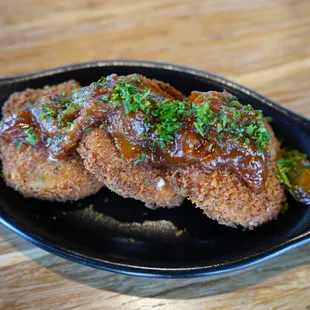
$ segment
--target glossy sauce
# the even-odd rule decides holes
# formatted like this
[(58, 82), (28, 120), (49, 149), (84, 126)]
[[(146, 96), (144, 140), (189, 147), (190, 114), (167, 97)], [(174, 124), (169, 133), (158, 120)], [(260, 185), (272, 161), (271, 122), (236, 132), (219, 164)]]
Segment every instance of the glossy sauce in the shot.
[(34, 114), (29, 110), (21, 110), (15, 114), (11, 117), (7, 118), (5, 123), (3, 125), (0, 132), (0, 136), (5, 142), (10, 143), (16, 143), (25, 138), (26, 136), (25, 131), (29, 129), (30, 127), (33, 128), (33, 132), (37, 135), (38, 139), (37, 144), (40, 145), (42, 144), (45, 136), (41, 129), (40, 125), (37, 121)]
[[(256, 191), (262, 189), (268, 175), (267, 160), (267, 156), (265, 152), (258, 152), (255, 144), (252, 140), (248, 146), (243, 143), (234, 139), (235, 135), (226, 133), (224, 137), (220, 140), (217, 132), (210, 130), (206, 137), (202, 138), (195, 130), (193, 124), (193, 120), (189, 119), (184, 122), (180, 132), (176, 133), (172, 142), (170, 142), (165, 150), (159, 147), (154, 147), (157, 138), (144, 126), (143, 117), (136, 114), (126, 115), (121, 108), (115, 111), (108, 116), (109, 124), (107, 128), (109, 132), (113, 137), (118, 148), (127, 160), (136, 160), (141, 152), (146, 155), (145, 162), (156, 167), (184, 167), (191, 164), (199, 165), (206, 173), (210, 172), (221, 167), (228, 167), (232, 170), (247, 183), (251, 190)], [(214, 101), (214, 110), (220, 110), (220, 98)]]
[[(251, 190), (256, 191), (263, 189), (268, 173), (267, 163), (268, 159), (265, 151), (259, 151), (253, 139), (247, 145), (231, 133), (225, 132), (221, 135), (211, 126), (206, 136), (201, 136), (194, 127), (194, 119), (189, 117), (182, 120), (182, 125), (179, 131), (173, 134), (172, 140), (166, 144), (164, 149), (157, 144), (158, 137), (146, 121), (146, 115), (142, 111), (126, 113), (122, 104), (118, 105), (102, 100), (103, 96), (111, 94), (113, 87), (118, 80), (119, 76), (113, 75), (108, 78), (107, 85), (92, 85), (82, 88), (78, 94), (73, 96), (74, 107), (63, 107), (57, 110), (57, 114), (61, 113), (65, 126), (60, 126), (56, 117), (40, 117), (43, 108), (39, 105), (30, 110), (20, 111), (5, 121), (4, 125), (0, 132), (0, 138), (10, 143), (15, 143), (25, 137), (24, 129), (32, 127), (38, 138), (37, 146), (46, 146), (53, 157), (58, 158), (65, 156), (72, 148), (76, 147), (81, 138), (93, 128), (103, 125), (113, 138), (116, 146), (126, 159), (130, 161), (136, 161), (143, 153), (143, 162), (165, 169), (167, 167), (184, 167), (193, 163), (208, 173), (216, 169), (227, 167), (245, 181)], [(231, 94), (214, 92), (203, 93), (199, 92), (193, 92), (187, 99), (191, 105), (199, 104), (210, 99), (210, 109), (215, 113), (219, 113)], [(49, 97), (41, 101), (53, 108), (53, 99)], [(249, 123), (254, 116), (249, 115), (247, 119), (240, 120), (245, 124)], [(166, 99), (154, 94), (154, 102)], [(227, 113), (227, 117), (232, 119), (233, 115)], [(48, 143), (48, 139), (52, 139), (53, 143)]]
[[(305, 163), (299, 162), (297, 164), (296, 170), (292, 173), (293, 175), (288, 174), (289, 179), (295, 188), (292, 190), (288, 189), (294, 197), (297, 200), (305, 204), (310, 205), (310, 169), (309, 162), (305, 160)], [(298, 173), (294, 172), (297, 171)]]

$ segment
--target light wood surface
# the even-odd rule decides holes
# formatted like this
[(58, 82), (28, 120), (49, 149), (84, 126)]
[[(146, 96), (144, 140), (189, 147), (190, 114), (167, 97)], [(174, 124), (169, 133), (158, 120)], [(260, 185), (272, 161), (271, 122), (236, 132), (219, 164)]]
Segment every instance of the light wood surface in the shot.
[[(310, 118), (310, 0), (304, 0), (218, 0), (179, 0), (125, 0), (70, 0), (55, 1), (29, 0), (0, 0), (0, 77), (31, 72), (76, 62), (104, 59), (142, 59), (162, 61), (185, 65), (217, 73), (253, 89), (294, 111)], [(310, 309), (310, 245), (304, 246), (273, 260), (243, 271), (217, 277), (179, 280), (144, 279), (114, 274), (84, 267), (57, 257), (35, 247), (2, 227), (0, 231), (0, 309), (151, 309), (304, 309)]]

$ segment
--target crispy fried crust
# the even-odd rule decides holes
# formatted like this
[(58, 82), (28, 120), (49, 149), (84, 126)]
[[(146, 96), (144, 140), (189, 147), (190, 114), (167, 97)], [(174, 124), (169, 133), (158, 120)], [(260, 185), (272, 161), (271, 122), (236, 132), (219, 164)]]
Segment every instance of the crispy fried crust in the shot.
[[(48, 200), (55, 200), (59, 201), (76, 200), (97, 192), (102, 187), (102, 183), (100, 182), (84, 168), (81, 160), (76, 151), (73, 151), (69, 157), (63, 160), (48, 160), (48, 155), (47, 150), (43, 147), (34, 147), (27, 145), (23, 145), (20, 149), (14, 145), (10, 145), (2, 141), (0, 146), (3, 169), (3, 177), (7, 184), (20, 192), (26, 197), (31, 197)], [(69, 82), (53, 86), (47, 89), (29, 90), (24, 92), (12, 94), (3, 107), (3, 112), (4, 116), (8, 116), (16, 111), (29, 105), (36, 104), (41, 97), (48, 94), (59, 94), (65, 91), (69, 96), (74, 88), (79, 87), (78, 83), (74, 81)]]
[[(78, 148), (79, 153), (83, 159), (85, 167), (91, 172), (111, 190), (126, 198), (129, 197), (145, 202), (146, 206), (150, 208), (163, 207), (173, 207), (182, 204), (184, 198), (176, 194), (165, 178), (163, 170), (141, 164), (136, 165), (123, 158), (115, 146), (114, 142), (108, 133), (103, 130), (95, 129), (83, 139)], [(181, 93), (168, 84), (154, 80), (151, 80), (139, 75), (129, 75), (128, 78), (135, 77), (139, 79), (140, 85), (151, 90), (160, 95), (172, 99), (183, 99), (184, 97)]]
[[(227, 169), (220, 169), (206, 175), (200, 168), (192, 165), (184, 168), (171, 171), (167, 177), (176, 191), (181, 195), (188, 196), (190, 200), (203, 210), (206, 215), (222, 224), (234, 227), (241, 225), (250, 229), (276, 218), (280, 211), (281, 207), (285, 201), (284, 189), (279, 182), (276, 175), (277, 171), (276, 160), (280, 150), (280, 146), (274, 135), (269, 142), (269, 148), (271, 152), (271, 164), (269, 168), (269, 174), (265, 188), (261, 193), (252, 192), (243, 181), (239, 179), (236, 175)], [(272, 130), (269, 125), (265, 126), (272, 132)]]
[(130, 197), (144, 202), (149, 208), (153, 208), (161, 206), (172, 207), (180, 205), (183, 202), (184, 198), (176, 194), (175, 192), (165, 179), (162, 170), (140, 164), (136, 165), (125, 160), (115, 146), (114, 142), (108, 133), (101, 129), (95, 129), (83, 139), (78, 148), (78, 152), (83, 159), (85, 167), (109, 188), (109, 189), (126, 198)]
[(97, 192), (103, 186), (99, 181), (85, 169), (76, 151), (64, 160), (49, 161), (46, 149), (42, 148), (35, 148), (31, 146), (25, 145), (19, 149), (13, 145), (3, 144), (1, 147), (3, 170), (3, 176), (7, 184), (20, 192), (26, 197), (32, 197), (40, 199), (61, 201), (76, 200)]
[(161, 81), (155, 80), (151, 80), (156, 83), (156, 84), (160, 89), (163, 93), (163, 96), (175, 100), (182, 100), (186, 97), (184, 95), (169, 84)]
[[(3, 142), (0, 146), (4, 179), (8, 184), (28, 197), (59, 201), (76, 200), (98, 191), (103, 184), (125, 198), (129, 197), (144, 201), (147, 207), (154, 208), (162, 206), (171, 207), (180, 205), (186, 196), (207, 214), (206, 215), (222, 224), (234, 227), (241, 225), (250, 229), (276, 218), (285, 199), (284, 189), (279, 182), (276, 175), (277, 171), (276, 161), (280, 152), (280, 146), (273, 134), (268, 147), (271, 153), (271, 164), (269, 168), (269, 174), (266, 185), (263, 191), (259, 193), (252, 192), (245, 183), (235, 174), (228, 169), (219, 169), (207, 174), (199, 167), (195, 165), (169, 170), (158, 169), (141, 163), (135, 164), (124, 159), (107, 131), (98, 128), (93, 130), (84, 137), (76, 150), (65, 160), (51, 161), (45, 148), (35, 148), (24, 144), (19, 150), (15, 145), (9, 145)], [(2, 108), (4, 118), (18, 110), (36, 104), (44, 95), (64, 93), (70, 95), (73, 89), (80, 86), (76, 81), (71, 81), (44, 89), (30, 90), (13, 94)], [(143, 86), (164, 97), (180, 100), (184, 99), (183, 95), (168, 84), (155, 80), (151, 80), (139, 75), (130, 75), (129, 78), (134, 76), (138, 78)], [(272, 132), (270, 127), (266, 122), (266, 128)]]
[(185, 97), (182, 93), (167, 83), (153, 79), (149, 79), (141, 75), (135, 74), (128, 75), (129, 79), (133, 77), (137, 78), (140, 82), (140, 86), (149, 89), (153, 92), (163, 97), (168, 98), (174, 100), (183, 100)]
[(56, 85), (51, 86), (47, 86), (41, 89), (28, 89), (24, 91), (20, 92), (16, 92), (12, 94), (9, 98), (4, 104), (2, 108), (2, 114), (4, 118), (5, 118), (14, 113), (20, 109), (22, 109), (30, 107), (37, 103), (43, 96), (54, 94), (61, 94), (63, 91), (67, 95), (71, 95), (72, 91), (76, 88), (80, 88), (80, 84), (76, 81), (70, 79), (69, 81)]

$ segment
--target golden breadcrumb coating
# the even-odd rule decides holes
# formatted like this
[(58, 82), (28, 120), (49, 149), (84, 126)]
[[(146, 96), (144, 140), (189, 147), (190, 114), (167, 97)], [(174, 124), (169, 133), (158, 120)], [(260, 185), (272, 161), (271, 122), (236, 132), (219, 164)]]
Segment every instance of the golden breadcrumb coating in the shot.
[[(77, 149), (84, 161), (85, 167), (91, 172), (111, 190), (126, 198), (129, 197), (143, 201), (149, 208), (162, 207), (173, 207), (178, 206), (183, 203), (184, 198), (176, 194), (165, 177), (165, 173), (163, 170), (141, 164), (135, 164), (126, 160), (117, 149), (113, 140), (105, 130), (99, 129), (95, 129), (84, 138)], [(147, 79), (143, 76), (134, 74), (127, 77), (129, 78), (134, 77), (138, 78), (142, 87), (147, 88), (156, 93), (166, 98), (183, 100), (184, 96), (181, 93), (168, 84), (154, 80)]]
[(3, 105), (2, 110), (2, 114), (4, 119), (19, 110), (27, 108), (32, 106), (37, 103), (44, 96), (55, 94), (59, 94), (64, 93), (69, 96), (71, 95), (72, 91), (76, 88), (80, 88), (80, 84), (77, 81), (71, 80), (57, 85), (50, 86), (46, 86), (41, 89), (28, 89), (24, 91), (20, 92), (13, 93)]
[(111, 190), (126, 198), (130, 197), (145, 202), (146, 206), (153, 208), (161, 206), (172, 207), (180, 205), (185, 199), (176, 193), (165, 178), (162, 170), (153, 167), (140, 164), (135, 164), (124, 159), (116, 147), (113, 140), (105, 130), (101, 129), (95, 129), (83, 139), (78, 148), (79, 153), (83, 159), (85, 167), (91, 172)]
[[(31, 146), (24, 144), (20, 147), (1, 141), (0, 147), (3, 170), (3, 177), (7, 184), (23, 194), (26, 197), (31, 197), (48, 200), (55, 200), (59, 201), (76, 200), (97, 192), (102, 186), (102, 182), (100, 182), (84, 168), (81, 159), (75, 150), (65, 159), (57, 160), (52, 160), (48, 158), (48, 150), (44, 147)], [(71, 81), (50, 87), (46, 89), (34, 89), (12, 94), (3, 107), (3, 111), (4, 119), (21, 108), (36, 104), (43, 96), (51, 94), (59, 94), (64, 92), (69, 96), (73, 89), (81, 87), (78, 82), (71, 80)]]
[[(280, 146), (273, 134), (268, 147), (271, 152), (271, 161), (268, 178), (263, 191), (259, 193), (251, 191), (245, 183), (234, 173), (227, 169), (218, 169), (208, 174), (204, 173), (201, 169), (193, 165), (188, 166), (184, 168), (172, 170), (168, 175), (168, 179), (180, 195), (187, 196), (194, 203), (203, 210), (206, 215), (222, 224), (234, 227), (240, 225), (251, 229), (276, 218), (280, 211), (281, 207), (285, 201), (285, 195), (284, 190), (277, 177), (277, 172), (276, 161), (280, 151)], [(267, 129), (272, 132), (271, 127), (266, 123)]]

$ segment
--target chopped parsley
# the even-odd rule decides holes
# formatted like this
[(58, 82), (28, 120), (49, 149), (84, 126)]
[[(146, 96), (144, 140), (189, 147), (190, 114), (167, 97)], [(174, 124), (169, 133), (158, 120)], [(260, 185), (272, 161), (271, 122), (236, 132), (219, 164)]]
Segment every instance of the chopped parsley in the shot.
[(131, 112), (138, 112), (139, 110), (149, 115), (151, 104), (149, 95), (151, 94), (150, 90), (137, 88), (135, 85), (128, 83), (126, 79), (122, 79), (121, 81), (114, 86), (113, 91), (111, 96), (111, 100), (118, 106), (121, 100), (127, 115)]
[(37, 144), (38, 139), (37, 135), (33, 132), (33, 127), (29, 127), (28, 129), (24, 130), (25, 136), (26, 134), (25, 141), (27, 142), (31, 145), (33, 146)]
[(144, 162), (146, 158), (146, 154), (142, 153), (140, 153), (134, 162), (135, 165), (139, 163)]
[(133, 76), (129, 79), (133, 82), (141, 83), (141, 82), (138, 76), (135, 75)]
[(268, 158), (271, 158), (271, 150), (267, 150), (267, 152), (266, 153)]
[(217, 123), (216, 128), (217, 128), (217, 132), (221, 132), (223, 128), (222, 127), (221, 123)]
[[(262, 115), (262, 111), (253, 109), (250, 105), (242, 105), (235, 96), (223, 96), (223, 104), (218, 112), (214, 112), (211, 107), (212, 101), (212, 97), (205, 93), (206, 99), (202, 102), (198, 104), (188, 102), (186, 99), (182, 101), (177, 100), (165, 99), (151, 92), (151, 90), (138, 87), (136, 83), (141, 82), (137, 75), (129, 78), (123, 77), (119, 78), (111, 88), (108, 94), (103, 94), (99, 100), (104, 103), (110, 102), (117, 106), (122, 105), (126, 114), (143, 112), (145, 125), (152, 136), (152, 141), (164, 150), (167, 149), (167, 144), (173, 141), (175, 134), (179, 132), (183, 125), (185, 120), (190, 120), (195, 130), (201, 137), (205, 137), (211, 129), (216, 131), (220, 140), (225, 137), (224, 132), (235, 135), (238, 140), (249, 146), (250, 140), (254, 140), (260, 152), (264, 150), (270, 139), (270, 133), (265, 128)], [(102, 86), (108, 85), (107, 82), (113, 80), (112, 76), (107, 78), (103, 78), (98, 81), (91, 84), (92, 89)], [(135, 162), (138, 163), (145, 159), (138, 157)]]
[(255, 110), (249, 105), (244, 106), (238, 102), (234, 96), (233, 101), (223, 104), (220, 111), (216, 113), (210, 108), (211, 100), (210, 96), (209, 100), (206, 92), (207, 99), (203, 102), (192, 106), (192, 114), (195, 119), (193, 124), (197, 132), (204, 137), (209, 131), (212, 125), (219, 134), (219, 140), (225, 138), (222, 134), (223, 131), (236, 135), (239, 139), (243, 140), (246, 145), (250, 144), (250, 138), (255, 141), (259, 151), (262, 151), (268, 143), (270, 139), (270, 133), (265, 129), (262, 116), (262, 111), (258, 110)]
[(98, 81), (91, 83), (91, 86), (93, 89), (103, 85), (106, 84), (107, 80), (107, 78), (103, 77), (101, 77)]
[(97, 222), (101, 220), (103, 216), (103, 214), (101, 213), (99, 214), (97, 214), (95, 218), (95, 222)]
[(286, 174), (286, 172), (288, 172), (287, 168), (284, 166), (278, 161), (277, 165), (279, 172), (279, 177), (280, 181), (286, 185), (286, 186), (290, 188), (291, 186), (291, 184)]
[(201, 136), (205, 136), (205, 135), (208, 131), (210, 125), (214, 125), (216, 121), (215, 117), (216, 119), (215, 113), (212, 112), (209, 107), (210, 102), (208, 101), (205, 102), (201, 104), (197, 104), (192, 107), (192, 113), (196, 116), (196, 120), (193, 124), (197, 131)]
[(237, 109), (241, 109), (243, 106), (238, 100), (234, 100), (230, 102), (230, 105), (235, 108)]
[(182, 121), (185, 116), (186, 106), (186, 102), (176, 101), (171, 101), (167, 99), (162, 102), (156, 105), (152, 111), (152, 116), (155, 117), (155, 122), (151, 126), (158, 138), (156, 141), (161, 148), (164, 149), (166, 148), (166, 142), (169, 142), (173, 140), (173, 134), (177, 132), (181, 129), (182, 125)]
[(65, 125), (64, 119), (62, 114), (58, 114), (57, 117), (57, 125), (60, 127), (64, 127)]
[(48, 136), (45, 146), (47, 147), (51, 146), (53, 143), (53, 139), (49, 137)]
[(55, 117), (57, 114), (57, 112), (55, 108), (52, 108), (47, 105), (47, 104), (43, 104), (41, 105), (42, 109), (43, 116), (47, 115), (53, 117)]
[(250, 124), (250, 125), (246, 127), (246, 133), (250, 136), (252, 136), (254, 132), (257, 128), (257, 126), (253, 124)]
[(80, 89), (76, 88), (72, 90), (72, 96), (76, 94), (79, 90)]
[(283, 204), (283, 205), (280, 210), (280, 213), (283, 214), (287, 213), (289, 207), (288, 203), (287, 203)]
[(305, 155), (295, 150), (286, 150), (281, 158), (278, 160), (277, 165), (279, 171), (279, 175), (281, 182), (285, 184), (288, 188), (292, 187), (292, 186), (290, 179), (290, 175), (291, 176), (299, 172), (295, 171), (297, 166), (298, 162), (302, 160), (305, 160)]
[[(214, 98), (212, 92), (202, 93), (198, 96), (201, 100), (191, 102), (187, 100), (173, 100), (157, 95), (149, 89), (145, 89), (138, 76), (116, 78), (118, 77), (111, 75), (81, 89), (74, 89), (70, 98), (64, 91), (58, 95), (51, 95), (51, 100), (41, 104), (41, 120), (45, 119), (55, 123), (61, 129), (64, 134), (71, 133), (75, 128), (75, 120), (79, 111), (85, 104), (86, 100), (91, 99), (100, 104), (109, 103), (121, 108), (128, 117), (136, 117), (135, 112), (142, 121), (145, 131), (141, 133), (142, 146), (146, 145), (152, 151), (156, 146), (165, 151), (172, 145), (176, 136), (184, 128), (195, 133), (195, 138), (207, 140), (210, 133), (215, 134), (220, 144), (227, 137), (240, 145), (252, 145), (256, 144), (258, 151), (263, 151), (270, 140), (270, 133), (265, 128), (261, 110), (255, 110), (249, 105), (242, 105), (235, 96), (217, 93)], [(32, 126), (24, 131), (26, 142), (31, 145), (36, 145), (39, 140)], [(49, 138), (44, 142), (47, 147), (55, 143), (62, 142), (63, 135), (59, 133), (59, 137)], [(91, 131), (93, 124), (87, 120), (89, 115), (83, 115), (85, 133)], [(141, 152), (134, 161), (135, 165), (146, 161), (147, 155)], [(210, 153), (215, 146), (212, 138), (205, 146)], [(105, 125), (104, 119), (98, 119), (96, 126), (102, 129)], [(145, 180), (145, 185), (149, 185), (149, 180)], [(22, 141), (16, 146), (21, 147)], [(290, 180), (284, 180), (288, 184)]]
[(281, 158), (277, 161), (277, 165), (279, 173), (278, 176), (280, 181), (284, 184), (286, 188), (294, 197), (296, 199), (309, 205), (310, 197), (310, 190), (309, 185), (310, 175), (310, 163), (307, 159), (307, 155), (295, 150), (285, 150), (285, 151)]
[(22, 147), (23, 143), (22, 141), (19, 141), (15, 144), (18, 149), (20, 149)]
[(89, 213), (89, 207), (85, 207), (83, 210), (82, 217), (84, 217), (88, 215)]

